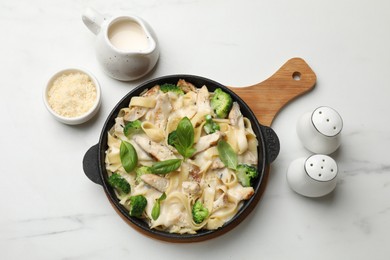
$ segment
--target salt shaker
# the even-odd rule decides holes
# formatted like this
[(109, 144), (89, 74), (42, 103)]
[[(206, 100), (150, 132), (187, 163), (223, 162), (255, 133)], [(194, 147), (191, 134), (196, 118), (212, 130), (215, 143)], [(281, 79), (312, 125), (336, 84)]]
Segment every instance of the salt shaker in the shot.
[(292, 189), (299, 194), (309, 197), (320, 197), (328, 194), (333, 191), (336, 186), (338, 169), (337, 163), (330, 157), (326, 155), (317, 154), (306, 158), (300, 158), (293, 161), (290, 165), (287, 172), (287, 182)]
[(297, 124), (297, 133), (304, 146), (310, 151), (314, 153), (321, 154), (330, 154), (337, 150), (340, 145), (341, 139), (341, 131), (343, 127), (343, 122), (341, 117), (337, 111), (329, 107), (325, 106), (321, 106), (316, 109), (312, 112), (307, 112), (300, 117)]

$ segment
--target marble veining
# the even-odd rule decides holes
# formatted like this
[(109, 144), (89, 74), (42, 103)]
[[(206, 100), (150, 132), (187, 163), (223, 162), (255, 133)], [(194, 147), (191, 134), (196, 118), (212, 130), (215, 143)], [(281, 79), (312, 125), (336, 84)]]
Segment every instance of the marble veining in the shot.
[(350, 168), (352, 169), (344, 169), (343, 171), (346, 176), (353, 176), (359, 174), (388, 174), (390, 171), (390, 164), (378, 163), (372, 163), (371, 161), (363, 160), (351, 160), (352, 165), (354, 166)]
[[(17, 221), (12, 224), (18, 227), (18, 232), (12, 232), (10, 237), (6, 237), (5, 240), (17, 240), (34, 238), (62, 234), (62, 233), (75, 232), (87, 228), (87, 221), (92, 218), (94, 219), (103, 217), (107, 217), (109, 215), (99, 215), (95, 214), (85, 215), (77, 214), (79, 215), (74, 215), (54, 217), (46, 217), (35, 219), (26, 219)], [(39, 226), (44, 227), (38, 230), (35, 228)]]

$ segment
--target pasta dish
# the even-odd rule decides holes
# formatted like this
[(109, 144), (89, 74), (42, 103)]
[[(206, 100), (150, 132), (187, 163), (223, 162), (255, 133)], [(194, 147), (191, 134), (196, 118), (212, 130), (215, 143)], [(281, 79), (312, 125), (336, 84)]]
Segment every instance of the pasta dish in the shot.
[(206, 86), (196, 87), (192, 84), (180, 79), (176, 84), (157, 85), (145, 91), (139, 96), (132, 97), (128, 107), (122, 108), (116, 117), (114, 126), (109, 130), (108, 135), (105, 163), (108, 176), (108, 183), (112, 186), (119, 201), (128, 211), (130, 216), (144, 219), (151, 228), (179, 234), (193, 234), (202, 229), (213, 230), (219, 228), (235, 216), (245, 200), (250, 198), (254, 195), (253, 183), (258, 177), (258, 156), (257, 151), (258, 141), (248, 118), (243, 116), (238, 103), (233, 101), (229, 94), (220, 89), (210, 92)]

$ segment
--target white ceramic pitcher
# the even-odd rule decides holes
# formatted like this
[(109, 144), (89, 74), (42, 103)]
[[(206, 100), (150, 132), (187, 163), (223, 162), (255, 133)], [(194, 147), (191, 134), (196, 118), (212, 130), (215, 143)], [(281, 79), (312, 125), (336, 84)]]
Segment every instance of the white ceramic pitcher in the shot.
[(159, 50), (157, 38), (151, 27), (143, 20), (137, 16), (125, 14), (118, 14), (111, 16), (105, 16), (88, 7), (83, 14), (82, 19), (84, 23), (97, 37), (95, 48), (97, 59), (107, 74), (116, 79), (124, 81), (129, 81), (137, 79), (145, 75), (153, 69), (159, 57)]

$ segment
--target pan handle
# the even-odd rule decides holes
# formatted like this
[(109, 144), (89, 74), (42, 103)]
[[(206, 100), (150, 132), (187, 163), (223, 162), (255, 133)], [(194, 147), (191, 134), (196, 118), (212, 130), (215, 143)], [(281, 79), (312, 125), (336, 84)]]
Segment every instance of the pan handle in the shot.
[(266, 151), (267, 155), (266, 154), (267, 163), (269, 164), (273, 162), (277, 157), (280, 151), (280, 144), (278, 136), (276, 134), (272, 128), (265, 126), (261, 126), (261, 130), (262, 130), (265, 142)]
[(251, 86), (239, 88), (230, 87), (238, 96), (242, 98), (255, 114), (258, 120), (262, 125), (271, 126), (272, 122), (280, 110), (291, 101), (314, 88), (316, 81), (316, 75), (306, 62), (300, 58), (292, 58), (286, 62), (283, 66), (270, 77), (262, 82)]
[(99, 167), (98, 158), (99, 146), (100, 145), (96, 144), (89, 149), (84, 156), (83, 161), (83, 168), (84, 172), (89, 179), (93, 182), (100, 185), (103, 185), (102, 180), (99, 173)]

